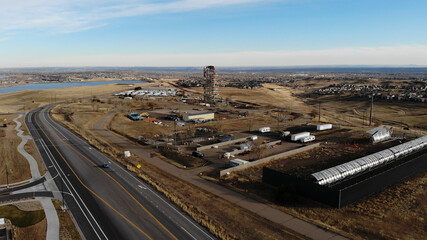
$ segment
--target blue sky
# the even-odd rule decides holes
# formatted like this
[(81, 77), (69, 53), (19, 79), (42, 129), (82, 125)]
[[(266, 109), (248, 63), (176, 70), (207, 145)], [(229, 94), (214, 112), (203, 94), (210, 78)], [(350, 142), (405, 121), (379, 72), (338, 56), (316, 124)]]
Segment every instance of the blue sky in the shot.
[(0, 67), (85, 66), (200, 66), (210, 64), (222, 66), (282, 66), (305, 65), (427, 65), (427, 0), (279, 0), (139, 0), (90, 0), (16, 0), (12, 1), (0, 0)]

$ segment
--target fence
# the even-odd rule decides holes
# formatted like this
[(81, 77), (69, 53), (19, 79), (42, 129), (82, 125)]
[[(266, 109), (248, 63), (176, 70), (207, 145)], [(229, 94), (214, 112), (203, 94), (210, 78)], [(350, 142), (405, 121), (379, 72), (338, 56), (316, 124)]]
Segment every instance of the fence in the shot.
[(282, 153), (264, 158), (245, 164), (230, 168), (220, 171), (220, 176), (222, 176), (228, 174), (232, 172), (239, 171), (252, 167), (269, 162), (273, 160), (275, 160), (290, 156), (299, 153), (318, 147), (321, 143), (315, 143), (317, 144), (313, 144), (299, 148)]
[(421, 155), (415, 156), (410, 156), (400, 161), (395, 165), (385, 166), (377, 170), (374, 174), (366, 173), (356, 178), (357, 181), (351, 179), (347, 181), (330, 187), (319, 185), (314, 182), (296, 177), (279, 171), (264, 167), (263, 170), (263, 182), (278, 187), (283, 187), (289, 190), (334, 207), (340, 208), (376, 193), (386, 188), (399, 182), (403, 179), (414, 174), (422, 171), (427, 168), (427, 152)]

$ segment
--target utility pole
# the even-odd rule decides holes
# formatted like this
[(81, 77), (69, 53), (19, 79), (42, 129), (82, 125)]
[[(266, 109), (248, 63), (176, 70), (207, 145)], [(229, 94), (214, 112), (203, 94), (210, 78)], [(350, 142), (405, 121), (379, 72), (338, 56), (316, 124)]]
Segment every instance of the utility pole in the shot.
[(7, 185), (6, 183), (8, 189), (9, 187), (8, 174), (8, 166), (6, 163), (6, 179)]
[(175, 120), (174, 123), (174, 144), (176, 147), (177, 137), (177, 129), (176, 131), (177, 124), (177, 120)]
[(373, 117), (373, 100), (374, 96), (373, 94), (375, 93), (372, 93), (371, 98), (370, 114), (370, 118), (369, 125), (370, 126), (372, 125)]

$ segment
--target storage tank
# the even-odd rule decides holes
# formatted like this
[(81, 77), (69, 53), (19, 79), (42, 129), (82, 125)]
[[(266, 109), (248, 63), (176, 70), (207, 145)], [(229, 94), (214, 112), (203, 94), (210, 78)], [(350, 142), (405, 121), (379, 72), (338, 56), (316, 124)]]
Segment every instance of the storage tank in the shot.
[(303, 132), (299, 133), (291, 135), (291, 141), (297, 141), (303, 138), (310, 136), (310, 132)]
[(317, 128), (315, 128), (319, 131), (330, 129), (332, 129), (332, 124), (320, 124), (322, 125), (317, 125)]

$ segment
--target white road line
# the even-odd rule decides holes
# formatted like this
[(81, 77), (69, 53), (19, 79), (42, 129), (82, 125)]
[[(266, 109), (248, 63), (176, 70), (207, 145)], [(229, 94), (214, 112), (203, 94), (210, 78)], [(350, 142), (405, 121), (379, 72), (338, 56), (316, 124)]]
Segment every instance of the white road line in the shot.
[(213, 240), (215, 239), (210, 236), (197, 225), (194, 223), (189, 219), (188, 220), (188, 216), (186, 216), (171, 205), (162, 198), (155, 192), (144, 184), (141, 180), (137, 178), (133, 175), (127, 171), (125, 170), (119, 165), (115, 162), (112, 162), (115, 164), (122, 170), (144, 186), (158, 198), (162, 201), (172, 209), (180, 215), (196, 228), (203, 233), (209, 238)]
[[(45, 116), (45, 114), (42, 114), (43, 118), (52, 128), (56, 130), (56, 132), (57, 132), (64, 137), (64, 140), (68, 140), (68, 138), (63, 134), (55, 127), (50, 123), (49, 124), (49, 120), (48, 122)], [(49, 114), (48, 111), (47, 114)]]
[[(155, 192), (146, 185), (142, 180), (137, 178), (129, 172), (122, 168), (119, 164), (112, 160), (112, 164), (114, 164), (120, 169), (133, 178), (133, 179), (142, 184), (142, 186), (146, 187), (149, 191), (163, 202), (177, 213), (186, 220), (197, 229), (205, 235), (210, 239), (215, 240), (215, 238), (212, 238), (206, 231), (202, 230), (199, 226), (189, 219), (189, 217), (185, 215), (174, 207), (169, 203), (162, 198)], [(87, 144), (87, 142), (77, 137), (67, 129), (63, 129), (70, 137), (82, 143), (83, 144)], [(103, 153), (99, 152), (103, 157), (109, 161), (110, 159), (106, 156)], [(52, 121), (53, 124), (57, 125), (57, 123), (53, 121), (49, 116), (47, 120), (48, 121)]]
[[(60, 171), (61, 171), (64, 177), (60, 177), (63, 179), (67, 180), (71, 187), (74, 191), (82, 203), (101, 232), (104, 235), (105, 239), (109, 239), (108, 238), (105, 234), (92, 214), (87, 207), (82, 199), (69, 180), (66, 176), (62, 169), (60, 168), (58, 162), (57, 164), (56, 160), (48, 148), (46, 144), (43, 139), (40, 139), (41, 144), (47, 155), (52, 163), (53, 163), (56, 170), (59, 173), (58, 169), (59, 167)], [(95, 233), (99, 239), (102, 239), (97, 232), (85, 212), (80, 205), (80, 204), (74, 196), (74, 194), (72, 194), (72, 195), (80, 209), (83, 214), (91, 226)], [(65, 185), (70, 192), (71, 192), (70, 188), (66, 183)], [(55, 163), (57, 166), (58, 164), (58, 168), (55, 166)]]
[(186, 228), (181, 227), (182, 231), (183, 230), (190, 236), (194, 239), (197, 240), (197, 238), (196, 238), (185, 229)]

